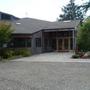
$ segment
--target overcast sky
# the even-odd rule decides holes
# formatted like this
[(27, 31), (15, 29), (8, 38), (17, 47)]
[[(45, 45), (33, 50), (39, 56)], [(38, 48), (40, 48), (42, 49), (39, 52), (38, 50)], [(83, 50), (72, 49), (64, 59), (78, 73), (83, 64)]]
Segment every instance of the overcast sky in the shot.
[[(0, 0), (0, 11), (12, 14), (16, 16), (21, 18), (24, 17), (36, 18), (38, 19), (50, 21), (55, 21), (59, 15), (60, 14), (62, 13), (61, 8), (66, 5), (69, 1), (70, 0)], [(81, 4), (83, 2), (88, 0), (82, 0), (84, 1), (80, 0), (76, 0), (77, 5), (78, 4)], [(88, 16), (90, 13), (90, 12), (88, 12)]]

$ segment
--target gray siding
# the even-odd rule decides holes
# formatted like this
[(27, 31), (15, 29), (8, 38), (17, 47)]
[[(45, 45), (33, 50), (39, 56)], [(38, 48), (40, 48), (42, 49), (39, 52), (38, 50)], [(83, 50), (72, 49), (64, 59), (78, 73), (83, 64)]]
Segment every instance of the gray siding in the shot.
[(0, 21), (1, 19), (1, 12), (0, 14)]
[[(42, 53), (42, 31), (41, 31), (34, 33), (32, 36), (32, 45), (31, 43), (32, 52), (33, 54)], [(41, 38), (41, 47), (36, 47), (36, 38)]]

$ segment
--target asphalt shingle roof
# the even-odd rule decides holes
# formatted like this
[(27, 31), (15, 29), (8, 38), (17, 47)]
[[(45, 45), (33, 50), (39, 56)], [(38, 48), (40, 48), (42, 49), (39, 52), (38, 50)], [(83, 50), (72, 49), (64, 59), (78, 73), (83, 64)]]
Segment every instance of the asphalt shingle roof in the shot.
[(13, 22), (12, 23), (12, 24), (15, 30), (16, 31), (12, 32), (17, 34), (18, 33), (27, 34), (31, 34), (38, 31), (45, 29), (56, 29), (59, 28), (57, 29), (62, 28), (75, 28), (77, 25), (78, 27), (79, 21), (70, 21), (66, 22), (62, 21), (58, 22), (52, 22), (40, 20), (29, 18), (24, 18)]

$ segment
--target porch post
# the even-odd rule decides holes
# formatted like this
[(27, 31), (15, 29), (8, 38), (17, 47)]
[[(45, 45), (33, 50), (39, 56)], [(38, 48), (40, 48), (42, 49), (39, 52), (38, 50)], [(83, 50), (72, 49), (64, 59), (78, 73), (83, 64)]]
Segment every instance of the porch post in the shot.
[(56, 39), (56, 51), (58, 51), (58, 39)]
[(62, 41), (62, 50), (64, 50), (64, 45), (65, 41), (64, 43), (65, 38), (63, 38)]
[(71, 42), (69, 37), (68, 40), (68, 49), (71, 50)]
[(75, 50), (75, 30), (72, 31), (73, 35), (73, 50)]

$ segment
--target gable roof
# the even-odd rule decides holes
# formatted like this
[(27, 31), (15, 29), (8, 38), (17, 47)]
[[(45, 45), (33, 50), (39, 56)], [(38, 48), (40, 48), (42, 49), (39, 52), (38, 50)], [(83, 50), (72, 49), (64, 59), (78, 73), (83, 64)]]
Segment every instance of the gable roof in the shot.
[(28, 18), (22, 18), (24, 19), (17, 20), (13, 22), (12, 23), (12, 24), (15, 29), (16, 30), (12, 33), (18, 34), (16, 33), (27, 34), (31, 34), (44, 29), (54, 29), (67, 28), (75, 28), (79, 23), (79, 21), (69, 21), (65, 22), (67, 21), (53, 22), (45, 21), (36, 19)]

